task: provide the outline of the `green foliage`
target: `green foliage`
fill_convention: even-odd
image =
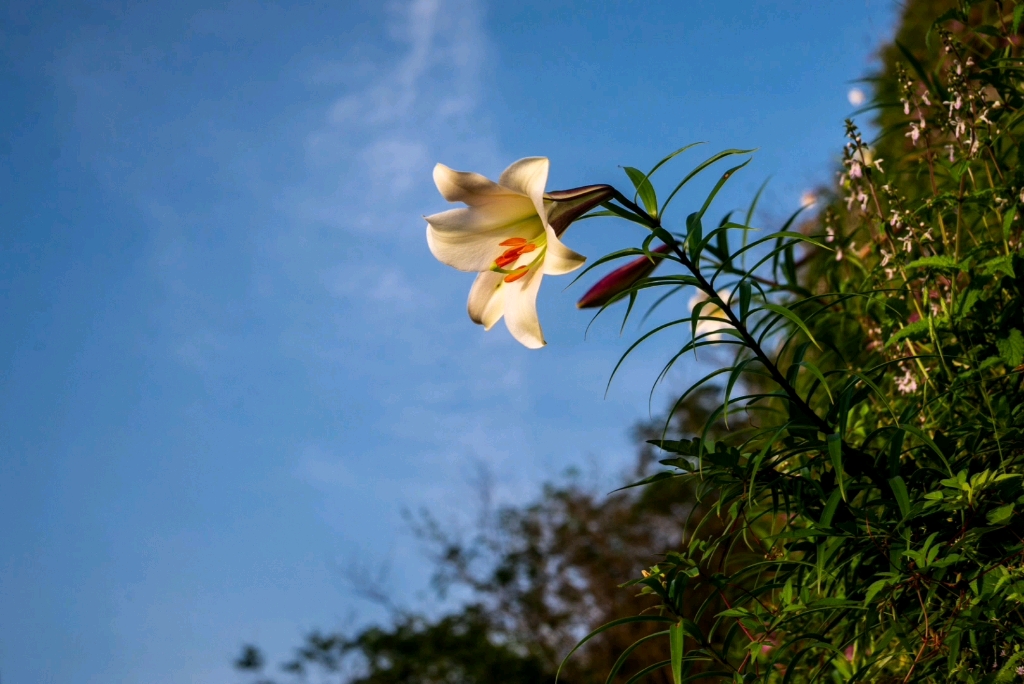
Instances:
[[[283,667],[285,671],[302,678],[313,672],[337,675],[337,680],[358,684],[440,684],[450,682],[484,682],[536,683],[545,673],[545,663],[513,644],[503,643],[497,639],[492,625],[482,607],[474,605],[432,623],[408,616],[390,629],[370,628],[349,639],[334,635],[311,634],[294,659]],[[247,646],[236,663],[237,670],[262,673],[264,659],[256,648]],[[354,672],[350,656],[357,653],[362,656],[362,666]]]
[[[727,377],[726,392],[696,439],[655,439],[667,470],[638,482],[655,489],[677,479],[689,483],[708,511],[677,547],[626,584],[658,605],[644,614],[668,619],[669,659],[637,664],[629,675],[668,669],[673,681],[748,681],[993,682],[1017,679],[1024,646],[1024,394],[1024,255],[1021,251],[1021,206],[1024,202],[1024,61],[1020,49],[1021,5],[993,0],[956,3],[913,3],[878,84],[879,140],[869,146],[853,121],[847,121],[842,175],[832,199],[817,217],[799,224],[796,215],[776,232],[752,240],[755,227],[726,218],[710,232],[705,217],[721,189],[744,164],[728,169],[681,224],[666,210],[680,187],[719,161],[746,154],[730,149],[697,165],[659,207],[652,174],[628,167],[635,200],[620,193],[604,209],[649,231],[641,247],[617,255],[646,254],[663,244],[660,264],[676,271],[641,278],[606,303],[629,299],[646,290],[664,290],[657,307],[700,291],[694,307],[640,337],[626,356],[666,329],[689,329],[692,337],[668,360],[664,372],[702,346],[734,349],[732,364],[712,371],[680,397],[675,407],[684,406],[692,392]],[[731,428],[714,438],[711,429],[729,417]],[[742,246],[729,240],[738,231]]]

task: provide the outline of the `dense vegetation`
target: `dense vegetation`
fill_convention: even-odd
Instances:
[[[753,211],[706,226],[716,193],[744,164],[725,171],[709,196],[678,221],[655,188],[678,158],[674,155],[647,174],[630,169],[634,187],[594,214],[629,220],[648,231],[644,244],[597,261],[631,258],[659,266],[590,301],[634,312],[634,303],[654,289],[659,313],[689,301],[685,316],[667,318],[639,340],[681,326],[693,333],[669,365],[703,347],[734,348],[736,356],[678,397],[666,428],[647,429],[651,448],[638,469],[638,486],[606,500],[572,484],[550,488],[535,506],[504,511],[470,544],[455,543],[429,522],[422,528],[438,553],[439,580],[469,586],[479,600],[460,613],[432,622],[402,616],[391,629],[368,630],[351,638],[313,636],[289,668],[339,670],[353,654],[363,660],[350,682],[470,682],[546,680],[583,630],[596,628],[560,674],[566,681],[757,681],[1008,682],[1024,674],[1024,529],[1017,506],[1024,508],[1024,333],[1022,233],[1024,110],[1020,31],[1024,4],[986,2],[912,2],[875,83],[878,138],[869,145],[854,121],[847,121],[841,176],[816,216],[795,215],[776,233],[754,232]],[[733,150],[711,156],[694,173],[741,155]],[[261,657],[250,649],[239,663],[254,671]],[[664,466],[651,472],[650,453]]]
[[[1024,176],[1020,168],[1022,62],[1017,57],[1022,8],[981,1],[946,10],[925,33],[923,60],[905,45],[896,45],[902,59],[889,59],[895,81],[882,86],[881,139],[872,149],[852,121],[847,121],[842,173],[833,202],[801,234],[787,229],[759,240],[771,247],[744,268],[748,223],[727,219],[709,232],[701,224],[716,191],[740,166],[730,170],[678,236],[664,229],[655,194],[644,178],[636,187],[644,208],[622,201],[614,211],[650,228],[652,238],[672,247],[663,260],[677,263],[679,274],[640,279],[624,296],[646,288],[700,291],[704,300],[689,317],[668,323],[691,323],[695,334],[679,354],[707,345],[733,345],[737,350],[732,366],[717,369],[698,384],[725,377],[726,391],[711,420],[742,411],[749,419],[720,438],[658,441],[670,469],[647,479],[682,478],[696,483],[698,500],[715,502],[709,520],[724,521],[724,530],[698,530],[631,584],[661,601],[660,611],[645,618],[661,625],[673,651],[670,659],[651,666],[671,669],[674,678],[786,681],[993,681],[1016,677],[1023,646],[1024,532],[1016,506],[1024,504],[1022,365],[1024,357],[1020,204],[1024,202]],[[716,616],[710,630],[693,621],[693,617]],[[727,240],[730,233],[744,234],[743,247]],[[695,612],[694,592],[709,592]]]

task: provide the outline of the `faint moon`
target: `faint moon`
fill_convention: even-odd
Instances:
[[[864,92],[858,88],[853,88],[848,91],[848,100],[852,106],[859,106],[864,103],[866,97]]]

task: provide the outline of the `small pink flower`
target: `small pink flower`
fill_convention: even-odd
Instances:
[[[914,392],[918,389],[918,384],[909,367],[901,378],[897,378],[896,383],[898,391],[902,394],[908,394]]]

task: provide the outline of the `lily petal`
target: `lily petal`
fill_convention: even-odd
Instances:
[[[487,270],[494,261],[505,249],[500,243],[512,237],[521,237],[531,241],[543,232],[543,226],[528,202],[529,214],[508,215],[502,216],[478,209],[454,209],[427,217],[427,241],[432,254],[440,261],[459,270],[477,272]]]
[[[700,318],[695,331],[697,336],[707,335],[707,339],[713,341],[722,341],[722,336],[718,331],[728,329],[732,327],[725,313],[713,300],[702,307],[700,313]],[[691,311],[699,304],[710,299],[703,291],[699,291],[694,294],[689,303]],[[730,302],[730,292],[726,288],[717,292],[719,298],[724,302]]]
[[[508,288],[503,281],[503,274],[490,271],[484,271],[479,274],[474,282],[469,295],[467,307],[470,318],[476,323],[481,324],[487,330],[491,329],[504,313],[505,307],[505,293]]]
[[[533,270],[523,279],[514,283],[504,285],[502,289],[506,289],[505,298],[505,320],[507,328],[514,338],[529,349],[536,349],[546,345],[539,321],[536,306],[537,295],[544,274],[539,270]]]
[[[424,217],[438,230],[453,232],[480,232],[499,229],[512,224],[533,219],[536,225],[534,229],[535,236],[541,233],[541,222],[529,198],[517,195],[509,195],[498,198],[487,205],[453,209]]]
[[[456,171],[438,162],[433,169],[433,179],[441,195],[449,202],[463,202],[468,205],[473,206],[487,203],[494,198],[512,194],[509,190],[477,173]]]
[[[547,216],[543,198],[549,170],[549,160],[544,157],[529,157],[517,161],[510,165],[501,175],[498,182],[503,187],[530,198],[543,223],[547,223]]]
[[[552,228],[549,225],[546,229],[547,239],[547,249],[542,268],[545,274],[552,275],[562,275],[573,271],[581,267],[585,263],[586,258],[565,246],[559,239]]]

